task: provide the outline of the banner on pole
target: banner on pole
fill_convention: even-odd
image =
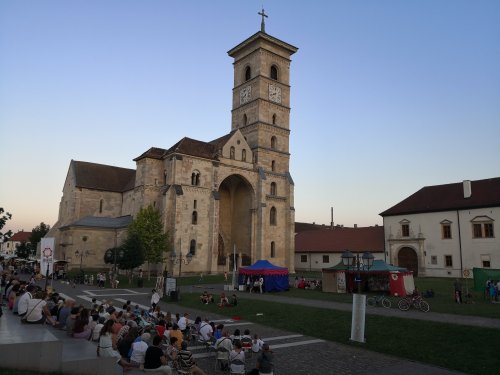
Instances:
[[[47,265],[48,267],[48,273],[49,275],[53,273],[54,253],[54,238],[41,238],[41,252],[40,269],[40,273],[45,276],[47,272]]]

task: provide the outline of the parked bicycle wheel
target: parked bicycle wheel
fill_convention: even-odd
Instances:
[[[391,308],[392,303],[391,302],[388,298],[383,298],[382,301],[382,306],[386,308]]]
[[[376,306],[376,299],[373,297],[369,297],[366,302],[368,306]]]
[[[422,300],[421,299],[419,306],[420,310],[424,312],[428,312],[430,310],[430,306],[429,305],[426,301]]]
[[[404,299],[400,299],[398,303],[398,308],[403,311],[405,311],[409,310],[410,306],[410,304],[407,299],[402,298]]]

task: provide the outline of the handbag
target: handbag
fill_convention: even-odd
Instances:
[[[31,310],[31,311],[22,317],[21,320],[22,323],[28,323],[27,319],[28,317],[33,311],[43,300],[40,300]]]

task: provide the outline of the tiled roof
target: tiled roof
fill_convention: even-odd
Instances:
[[[295,253],[310,253],[321,252],[340,253],[346,250],[354,252],[362,252],[366,251],[375,252],[384,252],[384,230],[382,226],[375,226],[373,227],[343,228],[336,227],[332,229],[311,230],[297,233],[295,237]]]
[[[222,148],[233,135],[236,132],[234,131],[231,132],[221,137],[211,141],[209,143],[215,147],[216,149],[217,150],[222,149]]]
[[[325,229],[325,225],[322,225],[313,223],[295,222],[295,233],[297,233],[312,230],[316,230]]]
[[[8,241],[12,241],[27,242],[31,236],[32,234],[32,232],[20,231],[16,233],[13,236],[8,239]]]
[[[88,216],[80,219],[72,223],[61,228],[61,229],[78,226],[83,227],[104,228],[113,229],[126,228],[134,220],[130,214],[126,216],[116,217],[115,218],[107,217],[102,217]]]
[[[217,150],[215,146],[209,143],[192,139],[185,137],[182,139],[169,149],[168,149],[166,155],[176,153],[188,155],[195,156],[208,159],[215,159],[216,154]]]
[[[135,184],[135,170],[100,164],[78,161],[72,161],[76,180],[76,186],[79,187],[91,189],[118,192],[123,192],[133,189]]]
[[[160,159],[158,160],[160,160],[164,157],[167,151],[167,150],[161,148],[151,147],[151,148],[142,154],[138,157],[132,160],[137,161],[144,158]]]
[[[406,214],[455,210],[500,206],[500,178],[492,178],[481,180],[471,181],[471,196],[468,198],[464,198],[464,193],[463,182],[449,184],[424,187],[409,197],[380,214],[382,216],[390,216]]]

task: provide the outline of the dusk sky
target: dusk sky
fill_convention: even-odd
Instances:
[[[334,207],[334,224],[366,226],[383,223],[379,214],[425,186],[500,177],[500,0],[437,0],[402,1],[396,0],[294,1],[290,0],[136,1],[119,0],[47,1],[1,0],[0,5],[0,206],[14,214],[6,229],[29,231],[42,221],[52,226],[56,222],[62,190],[71,159],[135,169],[133,159],[151,147],[169,148],[184,136],[208,142],[230,132],[233,66],[227,51],[260,29],[262,3],[268,16],[265,32],[300,49],[291,59],[291,173],[295,183],[296,221],[330,223],[330,207]]]

